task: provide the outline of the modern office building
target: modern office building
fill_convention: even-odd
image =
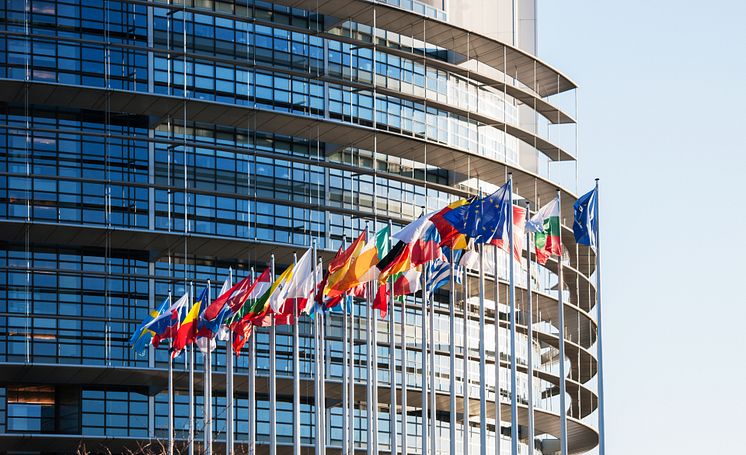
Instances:
[[[536,56],[536,0],[5,0],[0,5],[0,452],[43,453],[157,451],[168,439],[167,350],[150,348],[143,358],[130,351],[127,340],[138,323],[171,292],[177,296],[212,281],[212,297],[231,270],[235,280],[265,269],[273,253],[279,272],[315,240],[324,261],[367,226],[372,232],[392,222],[395,231],[423,213],[503,184],[511,172],[517,201],[530,200],[532,211],[561,192],[564,256],[541,267],[530,254],[532,272],[527,280],[526,261],[516,266],[516,410],[520,453],[557,454],[565,416],[569,454],[590,452],[599,445],[594,267],[593,251],[575,244],[572,234],[572,204],[577,198],[576,87],[570,79]],[[395,304],[388,318],[372,320],[363,300],[354,306],[354,394],[351,426],[356,451],[370,450],[420,453],[472,452],[511,453],[511,371],[507,254],[488,249],[485,284],[480,286],[476,271],[452,292],[443,286],[424,307],[419,293]],[[293,444],[293,326],[280,326],[275,338],[277,383],[269,387],[270,330],[256,330],[254,355],[247,349],[234,361],[235,452],[248,453],[249,434],[256,434],[256,452],[269,454],[271,434],[275,434],[277,453],[291,453]],[[343,311],[327,315],[323,364],[325,372],[324,443],[330,453],[346,452],[343,405],[351,396],[343,387]],[[300,434],[305,454],[318,442],[313,375],[317,353],[310,318],[300,324]],[[213,354],[214,449],[224,451],[226,434],[225,345]],[[189,436],[189,378],[182,356],[174,363],[176,445],[183,450]],[[194,383],[197,452],[203,451],[203,356],[198,353]],[[270,391],[276,391],[276,424],[270,425]],[[528,320],[526,282],[532,285],[533,318]],[[564,358],[560,358],[559,316],[564,315]],[[254,396],[249,396],[249,361],[255,362]],[[529,439],[529,399],[533,405],[533,440]],[[394,358],[395,394],[391,395],[391,354]],[[566,412],[560,412],[560,390],[565,390]]]

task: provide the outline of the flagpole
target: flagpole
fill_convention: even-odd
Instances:
[[[484,267],[484,246],[482,243],[479,247],[479,338],[480,342],[479,347],[479,357],[480,399],[480,455],[486,455],[487,451],[487,432],[486,391],[486,367],[485,363],[486,349],[484,341],[485,337],[485,301],[484,296],[485,290]]]
[[[326,370],[325,366],[326,358],[325,328],[326,320],[326,313],[322,312],[319,322],[320,328],[320,351],[321,355],[320,370],[320,379],[319,383],[320,387],[320,413],[321,417],[320,426],[321,431],[320,446],[322,454],[326,454],[326,440],[327,436],[326,413],[326,391],[325,382]],[[317,253],[317,245],[316,238],[312,240],[314,266],[318,267],[319,261]],[[314,272],[314,290],[318,284],[316,281],[316,275]]]
[[[500,374],[501,368],[500,364],[501,360],[500,345],[500,307],[499,309],[500,293],[499,272],[498,267],[499,255],[497,246],[493,250],[493,261],[494,269],[493,274],[495,290],[495,318],[494,322],[495,338],[495,424],[496,428],[495,455],[501,455],[502,438],[501,427],[502,418],[501,403],[501,378]]]
[[[563,260],[562,255],[563,249],[561,245],[560,250],[560,255],[557,259],[558,267],[558,305],[559,333],[558,335],[559,339],[560,401],[560,430],[561,435],[560,448],[561,455],[568,455],[567,432],[566,386],[565,359],[565,339],[563,289]],[[557,196],[560,214],[559,218],[561,223],[561,193],[558,188]]]
[[[349,341],[350,345],[349,366],[350,370],[349,375],[349,394],[348,399],[349,409],[348,413],[349,421],[349,449],[351,454],[354,454],[355,450],[355,441],[354,437],[355,421],[355,340],[355,308],[354,299],[350,298],[349,300],[350,308],[349,314],[350,322],[350,337]],[[346,306],[348,302],[346,299],[345,304]],[[345,246],[346,244],[346,237],[345,239]]]
[[[395,315],[394,300],[393,277],[389,277],[388,284],[390,290],[389,295],[388,311],[389,323],[389,365],[390,387],[389,412],[390,428],[389,427],[390,443],[390,453],[397,454],[397,434],[396,430],[397,418],[396,404],[397,400],[396,395],[396,350],[395,327]],[[389,218],[388,225],[389,232],[388,241],[388,248],[390,252],[393,245],[391,236],[392,228],[392,222]]]
[[[435,343],[434,320],[434,290],[429,291],[429,329],[430,367],[429,371],[430,377],[430,427],[430,449],[432,454],[437,454],[437,411],[436,402],[435,379]],[[433,278],[430,270],[428,273],[428,278],[431,282]],[[423,268],[428,268],[423,265]]]
[[[188,433],[189,437],[188,444],[188,455],[194,455],[194,420],[195,416],[194,407],[194,345],[194,344],[185,346],[188,351],[189,361],[189,419]],[[194,305],[194,287],[192,281],[190,284],[189,309]]]
[[[324,310],[319,308],[319,311],[314,313],[313,324],[314,346],[315,350],[314,357],[314,373],[313,377],[314,381],[314,408],[316,424],[315,428],[316,432],[315,442],[314,440],[315,455],[322,455],[321,442],[322,435],[321,420],[321,414],[320,379],[320,361],[319,359],[321,354],[320,349],[320,335],[319,330],[321,314]]]
[[[408,409],[407,386],[407,341],[406,337],[407,317],[406,295],[401,298],[401,336],[400,340],[402,353],[401,357],[402,385],[401,383],[402,397],[401,401],[402,411],[402,427],[401,450],[402,455],[407,455],[408,443]]]
[[[234,455],[234,415],[235,411],[234,404],[234,392],[233,388],[234,372],[234,362],[232,346],[229,338],[226,342],[226,424],[227,428],[226,435],[226,455]]]
[[[509,263],[509,315],[510,323],[511,385],[511,451],[512,455],[518,455],[519,437],[517,406],[517,370],[516,347],[516,314],[515,295],[514,258],[513,217],[513,209],[512,205],[513,197],[513,184],[512,173],[508,173],[509,186],[507,226],[509,247],[508,251]]]
[[[372,357],[371,354],[371,339],[370,302],[368,298],[369,288],[366,284],[365,297],[365,304],[364,308],[365,314],[365,325],[366,359],[367,359],[365,371],[366,382],[365,386],[366,394],[366,453],[369,455],[373,453],[372,446],[373,433],[372,414],[371,368]],[[366,240],[369,233],[368,221],[365,221],[365,228]]]
[[[595,213],[595,241],[596,255],[595,259],[596,263],[595,271],[596,279],[596,297],[597,319],[597,380],[598,402],[598,418],[599,440],[599,455],[605,455],[605,433],[604,410],[603,362],[602,335],[601,283],[601,267],[600,244],[600,239],[599,235],[600,231],[599,202],[599,179],[595,178],[595,199],[594,203]]]
[[[348,455],[351,453],[350,444],[350,434],[349,425],[350,421],[349,414],[349,368],[348,361],[349,357],[348,338],[348,332],[349,330],[347,292],[343,296],[343,313],[342,318],[343,330],[342,353],[343,357],[342,404],[342,416],[343,420],[342,429],[342,455]],[[346,233],[343,237],[343,249],[346,249]],[[323,289],[319,307],[324,306],[323,297]]]
[[[293,316],[294,320],[293,339],[293,430],[293,455],[300,455],[301,450],[300,417],[300,373],[299,350],[299,336],[300,326],[298,322],[298,301],[297,297],[293,299]],[[293,261],[294,267],[297,266],[297,255],[294,251],[293,256]]]
[[[449,255],[450,269],[449,315],[449,365],[450,417],[450,425],[449,429],[450,443],[450,454],[456,454],[456,400],[455,377],[455,295],[455,270],[453,246],[451,246]]]
[[[422,284],[421,295],[421,311],[422,315],[421,338],[421,406],[422,428],[421,441],[422,439],[422,454],[428,454],[428,406],[427,383],[428,360],[427,355],[427,328],[428,324],[427,315],[427,304],[428,298],[427,296],[426,267],[423,267],[423,271],[421,275]]]
[[[256,450],[256,429],[255,390],[256,348],[255,337],[256,339],[255,327],[252,326],[252,332],[248,341],[249,345],[248,360],[248,436],[248,455],[254,455]],[[253,266],[250,271],[252,283],[256,280]],[[232,273],[231,275],[231,284],[232,282]]]
[[[270,429],[270,455],[277,455],[276,414],[276,327],[274,318],[274,314],[270,311],[269,315],[270,317],[269,364],[270,373],[269,390],[269,395],[270,407],[269,411]],[[271,273],[272,281],[275,281],[275,258],[274,253],[271,256]]]
[[[469,447],[470,411],[469,408],[470,397],[469,384],[469,305],[468,301],[469,295],[469,283],[467,271],[465,267],[464,272],[464,309],[463,334],[464,338],[463,363],[463,380],[464,384],[463,393],[463,445],[463,451],[464,455],[470,454]]]
[[[168,351],[168,406],[169,410],[168,423],[169,440],[168,451],[168,455],[174,455],[174,404],[173,381],[173,359],[172,354],[173,342],[173,338],[170,338],[169,345],[170,347]],[[170,289],[169,292],[169,308],[172,304],[172,294]]]
[[[372,356],[371,369],[372,405],[373,413],[372,418],[373,428],[373,453],[376,455],[379,453],[378,429],[378,414],[379,410],[378,405],[378,355],[377,351],[378,343],[378,319],[375,314],[375,311],[372,307],[372,302],[374,287],[371,282],[367,284],[368,291],[368,299],[369,303],[368,310],[370,315],[370,319],[372,327],[371,352]],[[366,240],[369,238],[366,235]]]
[[[205,455],[212,455],[212,411],[211,388],[211,339],[207,340],[207,351],[203,356],[204,363],[203,396],[204,435]],[[207,307],[209,307],[211,302],[211,283],[208,279],[207,286],[207,296],[208,302]]]
[[[532,350],[533,334],[533,314],[531,264],[531,234],[529,229],[526,229],[527,272],[526,277],[527,307],[527,336],[528,340],[527,347],[527,366],[528,370],[527,374],[528,404],[528,455],[534,455],[534,440],[535,436],[534,421],[533,375],[533,354]],[[530,201],[526,200],[526,219],[529,220],[530,206]]]

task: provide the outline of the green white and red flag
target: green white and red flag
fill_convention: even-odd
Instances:
[[[545,264],[549,257],[553,255],[560,257],[562,253],[561,243],[560,218],[560,206],[559,199],[557,197],[541,208],[526,224],[526,228],[531,232],[535,232],[535,247],[537,260],[541,265]]]

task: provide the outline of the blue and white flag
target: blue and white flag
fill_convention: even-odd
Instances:
[[[450,282],[451,266],[449,262],[438,259],[431,261],[428,265],[428,279],[426,292],[431,293]],[[457,264],[455,267],[455,283],[460,285],[462,282],[462,278],[461,267]]]

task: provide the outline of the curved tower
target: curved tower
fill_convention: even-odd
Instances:
[[[563,427],[568,454],[584,453],[598,446],[595,284],[593,250],[574,244],[571,207],[577,198],[575,83],[536,55],[536,12],[533,0],[7,0],[0,5],[0,445],[10,453],[157,452],[167,449],[169,428],[168,351],[151,347],[140,357],[129,348],[128,339],[141,320],[170,293],[199,292],[210,279],[212,299],[227,276],[237,280],[267,268],[273,254],[277,273],[315,242],[323,264],[367,227],[372,233],[390,224],[394,232],[416,218],[462,198],[494,190],[512,176],[515,203],[536,210],[560,194],[562,256],[539,266],[532,251],[515,264],[515,313],[510,313],[509,256],[501,249],[485,247],[483,274],[475,267],[453,289],[447,284],[423,300],[421,292],[395,301],[384,319],[375,315],[363,299],[354,299],[352,311],[302,319],[298,327],[299,410],[294,411],[294,327],[259,328],[235,363],[232,382],[226,379],[226,344],[221,341],[212,356],[212,396],[204,394],[204,357],[197,352],[193,384],[194,453],[205,451],[204,397],[212,403],[212,448],[226,451],[228,386],[233,388],[234,453],[293,453],[294,434],[299,430],[302,451],[500,454],[561,454]],[[190,377],[183,355],[173,363],[175,444],[183,453],[190,441]],[[324,325],[323,350],[314,342],[319,323]],[[323,367],[324,389],[315,386],[318,369]]]

